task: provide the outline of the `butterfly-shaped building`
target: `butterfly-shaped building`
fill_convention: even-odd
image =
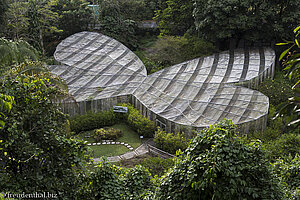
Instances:
[[[195,129],[203,128],[227,118],[232,119],[233,123],[237,124],[241,132],[248,132],[249,128],[257,130],[265,129],[270,99],[261,93],[250,88],[258,84],[267,77],[273,77],[275,65],[275,53],[271,48],[239,49],[217,53],[211,56],[198,58],[166,68],[148,76],[144,65],[136,55],[121,43],[107,36],[94,32],[80,32],[65,39],[58,45],[54,57],[61,65],[50,66],[50,70],[64,80],[68,86],[70,94],[75,98],[77,106],[75,106],[73,101],[67,101],[63,103],[63,111],[71,115],[83,114],[89,111],[107,110],[119,103],[130,102],[145,116],[150,118],[169,132],[183,131],[189,133]]]

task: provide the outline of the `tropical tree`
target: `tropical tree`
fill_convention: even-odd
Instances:
[[[50,8],[52,12],[56,13],[60,16],[57,24],[59,29],[64,31],[59,34],[64,38],[67,37],[75,33],[80,32],[86,30],[88,30],[89,26],[89,25],[93,25],[94,21],[92,10],[88,7],[89,3],[88,1],[82,0],[51,0],[50,3],[51,7]]]
[[[27,60],[38,60],[39,56],[39,55],[38,51],[26,42],[27,41],[19,40],[13,41],[2,38],[0,38],[0,74],[1,74],[10,68],[11,65],[15,64],[19,64],[26,61]]]
[[[41,74],[21,74],[12,68],[1,81],[0,94],[14,98],[15,103],[9,112],[5,113],[6,117],[1,119],[6,125],[1,129],[0,140],[0,153],[1,157],[0,164],[0,184],[1,192],[22,193],[32,193],[46,191],[50,193],[55,194],[61,199],[73,199],[78,187],[77,176],[81,173],[86,162],[85,155],[87,148],[83,141],[68,138],[66,127],[67,116],[58,109],[58,105],[53,103],[56,98],[65,94],[45,76]]]
[[[45,1],[43,1],[29,0],[29,7],[27,11],[28,23],[28,35],[29,33],[27,40],[34,46],[38,49],[41,50],[42,54],[45,55],[45,47],[44,43],[45,37],[46,37],[54,33],[60,32],[63,30],[57,29],[59,16],[57,12],[55,12],[50,9],[51,5],[51,2]]]
[[[259,0],[255,1],[251,0],[223,0],[219,1],[209,0],[195,0],[195,8],[193,13],[197,30],[206,38],[212,41],[220,41],[232,38],[238,39],[246,39],[252,41],[265,41],[269,42],[273,40],[284,38],[290,38],[291,34],[287,34],[286,30],[290,30],[298,24],[300,16],[300,10],[299,12],[300,1],[285,1],[281,0],[271,1],[267,1]]]
[[[161,35],[167,34],[168,35],[184,35],[189,28],[194,28],[194,19],[192,14],[193,12],[193,1],[189,0],[188,1],[184,0],[167,0],[166,2],[167,6],[165,9],[159,10],[156,11],[154,19],[158,21]]]
[[[290,125],[295,125],[297,128],[300,124],[300,118],[299,120],[300,111],[300,86],[299,88],[300,82],[300,26],[298,26],[298,27],[294,29],[295,39],[291,42],[279,43],[276,45],[290,45],[288,49],[285,50],[280,56],[279,61],[282,61],[282,65],[286,68],[283,69],[287,72],[287,75],[289,78],[294,84],[292,88],[294,92],[294,96],[290,98],[288,102],[287,103],[283,103],[281,108],[279,110],[279,114],[283,114],[288,117],[289,126]]]
[[[115,0],[104,0],[100,3],[101,11],[99,18],[101,26],[100,29],[101,32],[113,38],[118,40],[130,48],[133,49],[137,48],[137,39],[135,33],[137,26],[135,21],[128,19],[124,19],[121,12],[119,2]]]
[[[28,6],[29,6],[28,2],[20,1],[14,1],[9,4],[10,5],[7,14],[7,21],[8,21],[5,33],[6,37],[9,38],[18,40],[22,38],[28,38],[29,36],[27,30],[29,24],[28,20],[29,20],[27,16],[26,15],[28,10]]]
[[[158,10],[164,9],[165,7],[165,0],[121,0],[123,1],[119,1],[121,10],[123,15],[124,19],[130,19],[136,21],[150,20],[155,16],[155,12]]]

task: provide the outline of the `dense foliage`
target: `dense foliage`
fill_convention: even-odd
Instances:
[[[70,127],[72,132],[78,133],[82,131],[86,131],[104,127],[106,126],[110,126],[116,123],[116,117],[113,111],[111,110],[107,111],[94,113],[93,112],[89,112],[84,115],[78,115],[70,119]]]
[[[148,169],[152,176],[159,175],[157,176],[162,176],[169,168],[173,167],[174,163],[173,159],[171,158],[152,157],[149,157],[140,162],[141,163],[139,164]]]
[[[53,12],[57,12],[60,17],[58,20],[58,28],[64,31],[59,34],[64,38],[67,37],[71,35],[82,31],[87,30],[89,25],[94,25],[96,19],[94,17],[92,11],[88,6],[90,4],[86,1],[82,0],[51,0],[51,9]]]
[[[153,18],[154,14],[154,12],[157,8],[157,2],[150,0],[124,0],[119,2],[120,4],[120,9],[122,12],[123,17],[126,19],[130,19],[135,21],[150,20]]]
[[[53,0],[41,1],[31,0],[29,1],[13,1],[9,2],[9,7],[7,13],[7,25],[4,32],[7,38],[16,39],[24,39],[31,44],[32,44],[44,54],[52,54],[52,45],[55,45],[57,40],[59,40],[77,32],[88,30],[89,25],[93,26],[96,20],[93,16],[90,8],[88,8],[88,2],[84,0],[73,0],[69,1],[61,0]]]
[[[131,105],[129,104],[122,104],[122,106],[128,107],[128,112],[126,115],[126,121],[132,128],[134,130],[140,135],[144,136],[145,137],[153,137],[156,127],[154,122],[140,114],[140,112]]]
[[[84,194],[82,198],[87,199],[103,200],[110,199],[121,199],[124,194],[124,184],[120,176],[120,169],[105,161],[99,164],[96,168],[95,172],[92,172],[89,176],[87,181],[85,182],[88,183],[88,184],[87,188],[83,188],[83,194]]]
[[[272,141],[269,141],[265,146],[269,153],[272,157],[273,159],[276,158],[286,158],[289,156],[295,157],[297,154],[300,155],[300,133],[294,133],[290,132],[290,133],[283,134],[279,136],[279,137]]]
[[[158,21],[159,23],[159,27],[161,35],[167,34],[168,35],[174,35],[176,36],[181,35],[181,36],[185,34],[189,29],[194,29],[194,19],[192,15],[193,9],[194,9],[193,5],[193,1],[179,0],[167,0],[166,3],[167,5],[165,9],[159,10],[156,11],[154,19]]]
[[[8,95],[4,95],[0,93],[0,106],[1,104],[0,111],[0,131],[3,127],[4,129],[5,124],[4,120],[7,120],[7,118],[6,114],[10,112],[14,103],[15,103],[14,98],[14,97]]]
[[[39,56],[37,50],[30,45],[25,41],[21,40],[13,41],[2,38],[0,38],[0,75],[9,69],[10,69],[10,66],[14,64],[19,64],[26,61],[27,60],[38,60]]]
[[[179,133],[175,134],[171,133],[167,133],[159,128],[155,133],[154,138],[155,145],[156,147],[172,154],[176,154],[176,150],[177,152],[179,149],[183,151],[188,147],[189,141],[184,134],[185,133]]]
[[[258,87],[253,88],[259,91],[265,95],[269,97],[269,100],[271,104],[277,106],[283,102],[286,102],[289,98],[293,96],[292,85],[290,81],[283,76],[285,75],[281,72],[277,71],[275,74],[275,78],[273,79],[267,79],[262,82],[257,86]]]
[[[6,117],[0,119],[4,121],[5,125],[1,130],[0,139],[0,152],[1,156],[0,165],[0,187],[2,192],[29,193],[33,193],[39,191],[48,191],[59,196],[63,199],[70,199],[75,192],[77,176],[85,162],[85,158],[86,146],[83,142],[67,138],[65,126],[66,120],[66,116],[60,112],[56,105],[52,103],[52,99],[56,96],[60,96],[64,94],[44,76],[42,74],[36,75],[16,74],[12,72],[1,80],[0,94],[7,95],[13,97],[15,102],[10,111],[5,113]]]
[[[283,105],[280,111],[280,114],[285,114],[283,115],[289,116],[289,125],[294,127],[298,127],[299,129],[300,121],[299,117],[300,113],[300,86],[299,88],[300,80],[300,46],[299,42],[300,36],[300,26],[298,26],[298,27],[294,29],[295,37],[293,42],[283,43],[278,44],[280,45],[291,44],[291,46],[283,52],[280,56],[279,60],[281,60],[284,67],[287,72],[287,75],[292,83],[293,83],[293,87],[292,88],[294,93],[293,97],[289,99],[289,101],[284,104]],[[284,60],[282,59],[285,58]]]
[[[27,30],[29,25],[29,19],[27,13],[29,6],[28,2],[18,1],[14,1],[16,2],[12,2],[9,4],[9,8],[7,14],[7,25],[5,30],[6,36],[6,37],[14,39],[27,38],[28,38],[28,34]]]
[[[285,189],[287,199],[294,199],[296,200],[300,198],[300,177],[299,172],[300,174],[300,167],[299,169],[300,164],[300,160],[299,153],[296,157],[287,159],[288,160],[278,159],[276,162],[272,164],[275,172],[280,178],[281,183]]]
[[[211,43],[207,42],[200,38],[186,34],[183,36],[163,36],[157,39],[153,46],[149,48],[146,57],[138,53],[138,56],[141,56],[142,61],[144,62],[148,72],[153,73],[167,67],[189,60],[203,56],[209,55],[215,52],[216,48]]]
[[[117,199],[124,200],[135,199],[141,199],[147,191],[152,188],[151,177],[147,169],[141,166],[137,166],[134,168],[127,170],[115,166],[105,160],[103,160],[95,169],[92,173],[88,174],[84,182],[88,183],[81,188],[81,194],[83,199],[93,199],[98,200]]]
[[[198,134],[193,140],[185,153],[179,156],[175,163],[175,166],[162,178],[161,183],[157,191],[155,199],[239,199],[282,199],[282,194],[278,181],[272,172],[269,164],[264,155],[258,142],[254,142],[248,145],[235,136],[235,128],[230,121],[223,121]]]
[[[252,41],[270,41],[282,38],[290,38],[291,36],[287,30],[291,30],[296,27],[299,22],[300,13],[299,9],[300,3],[299,1],[269,1],[257,0],[259,1],[245,0],[240,1],[234,0],[224,0],[220,1],[206,0],[196,0],[194,5],[195,7],[193,14],[195,18],[195,24],[200,33],[208,39],[214,41],[232,38],[239,39],[246,39]]]
[[[101,29],[101,33],[102,33],[111,37],[121,42],[127,46],[128,47],[134,50],[137,46],[137,39],[135,34],[137,26],[136,22],[132,20],[128,19],[124,19],[121,12],[120,6],[118,1],[112,0],[104,0],[100,3],[101,11],[100,15],[99,17]]]
[[[8,9],[8,4],[7,0],[0,0],[0,31],[1,29],[0,34],[5,27],[6,21],[6,12]]]
[[[32,45],[40,50],[41,50],[42,54],[45,55],[45,37],[49,37],[50,35],[54,33],[61,32],[57,27],[58,26],[58,22],[59,16],[57,12],[51,10],[51,3],[46,1],[29,0],[28,5],[28,10],[26,11],[26,15],[28,19],[28,26],[26,30],[27,34],[27,39]]]

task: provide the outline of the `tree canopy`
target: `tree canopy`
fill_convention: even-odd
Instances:
[[[193,13],[197,30],[206,38],[213,41],[231,38],[242,39],[246,39],[251,41],[255,41],[259,40],[264,41],[270,41],[282,38],[289,38],[291,37],[286,30],[292,30],[299,23],[300,13],[299,9],[300,5],[300,1],[284,1],[280,0],[274,1],[268,1],[258,0],[260,1],[246,0],[239,1],[237,0],[224,0],[220,1],[206,0],[195,0],[195,8]]]

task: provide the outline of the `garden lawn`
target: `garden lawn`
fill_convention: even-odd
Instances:
[[[92,155],[94,158],[98,158],[102,156],[107,156],[105,157],[121,155],[131,150],[128,149],[128,148],[123,145],[98,145],[96,146],[90,146],[90,147],[93,151]]]
[[[121,124],[116,124],[111,127],[114,128],[121,130],[123,134],[123,136],[116,140],[120,142],[124,142],[128,144],[129,144],[135,149],[139,146],[141,145],[141,141],[138,134],[127,125],[128,124],[123,123]]]
[[[93,156],[97,158],[97,157],[106,156],[108,157],[111,156],[121,155],[131,150],[128,149],[128,148],[123,145],[99,145],[95,146],[89,146],[93,151]],[[117,140],[117,141],[126,143],[133,147],[135,149],[142,144],[138,134],[133,130],[126,124],[124,123],[119,123],[121,124],[116,124],[110,127],[121,130],[123,134],[124,135]],[[93,143],[95,142],[93,138],[92,137],[88,138],[86,138],[83,136],[90,134],[91,136],[94,131],[95,130],[90,130],[92,131],[86,131],[79,134],[78,137],[88,142],[89,143]]]

